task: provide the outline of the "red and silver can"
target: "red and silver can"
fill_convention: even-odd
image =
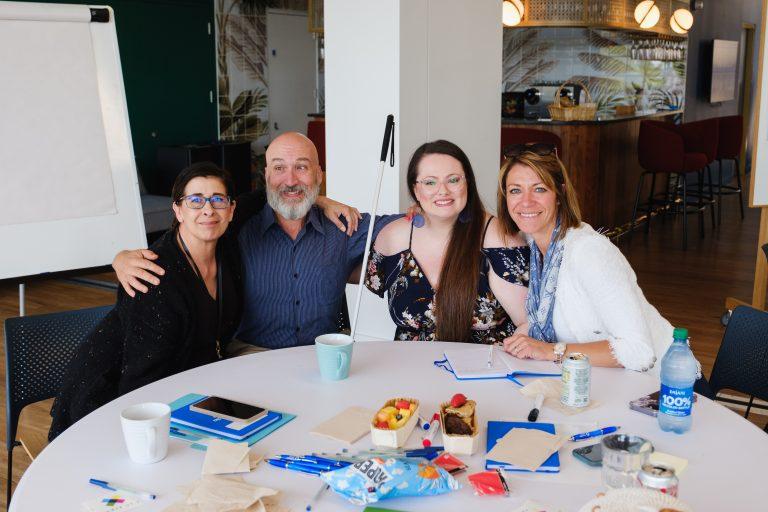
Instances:
[[[580,353],[573,353],[564,359],[562,366],[562,383],[561,402],[565,405],[571,407],[584,407],[590,404],[590,395],[591,366],[587,355]]]
[[[647,488],[654,489],[666,494],[677,497],[679,481],[675,474],[674,469],[666,466],[647,463],[643,465],[641,471],[638,472],[638,479],[642,487]]]

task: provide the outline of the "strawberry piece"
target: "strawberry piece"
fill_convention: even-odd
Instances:
[[[394,406],[398,409],[409,409],[411,405],[409,401],[405,400],[398,400]]]
[[[384,421],[378,421],[376,424],[376,428],[383,429],[389,429],[389,425],[388,422]]]
[[[452,407],[457,408],[463,406],[467,401],[467,397],[460,393],[456,393],[451,399],[450,403]]]

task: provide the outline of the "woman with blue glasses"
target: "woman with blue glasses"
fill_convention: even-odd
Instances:
[[[239,251],[225,232],[233,218],[235,203],[231,199],[232,187],[229,175],[212,163],[198,163],[187,168],[178,175],[172,190],[174,219],[173,227],[151,246],[166,274],[159,285],[150,287],[147,293],[130,297],[120,288],[115,307],[77,350],[52,409],[53,423],[48,437],[53,438],[85,415],[120,395],[170,375],[221,359],[223,342],[230,339],[238,325],[241,307]]]

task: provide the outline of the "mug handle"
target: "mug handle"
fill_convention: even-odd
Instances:
[[[336,374],[337,378],[340,377],[346,364],[347,364],[348,358],[347,354],[343,352],[339,352],[338,355],[338,362]]]
[[[157,450],[157,427],[152,426],[148,430],[148,434],[147,455],[149,459],[153,459]]]

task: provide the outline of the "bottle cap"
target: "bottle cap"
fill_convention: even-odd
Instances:
[[[681,328],[677,327],[679,328],[674,328],[673,334],[673,338],[676,340],[687,340],[688,338],[688,330],[685,328]]]

